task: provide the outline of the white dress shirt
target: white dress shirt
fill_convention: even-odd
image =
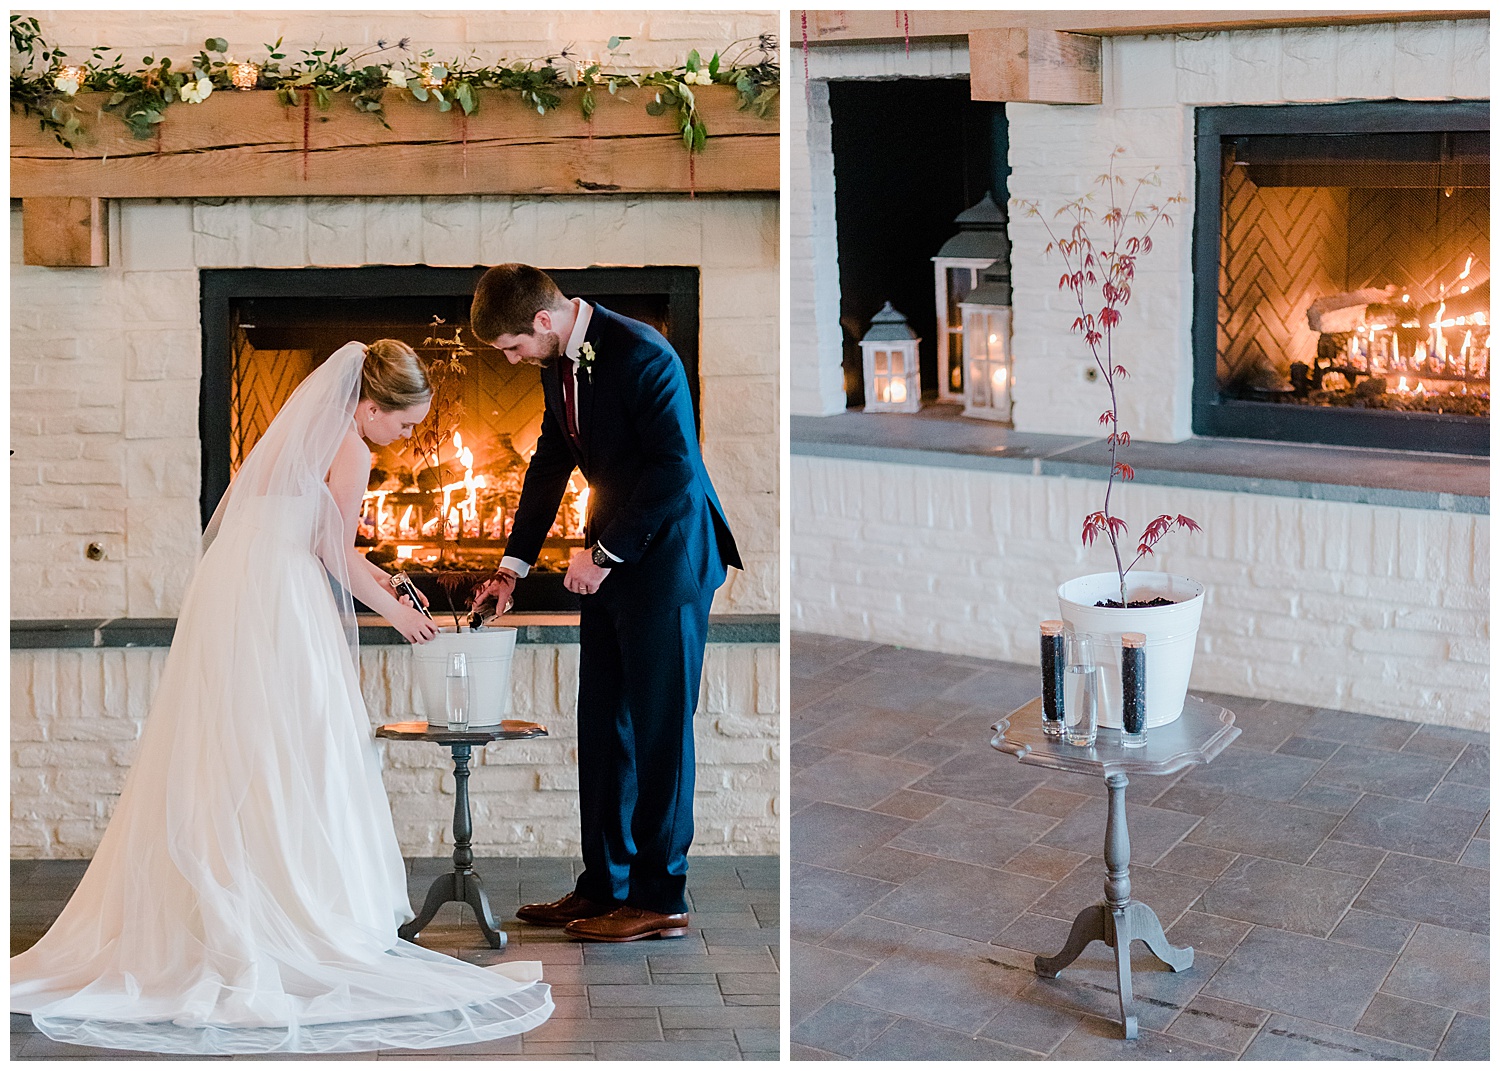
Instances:
[[[569,362],[569,368],[564,372],[574,377],[574,398],[579,398],[578,379],[581,362],[581,350],[593,311],[592,307],[580,298],[573,298],[572,302],[575,308],[575,322],[564,351],[564,356]],[[502,558],[499,568],[511,570],[519,577],[527,576],[531,566],[517,558],[507,555]],[[575,416],[581,432],[581,410],[575,405]],[[617,562],[622,560],[601,546],[607,556]]]

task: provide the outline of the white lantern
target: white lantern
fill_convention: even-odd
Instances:
[[[1013,367],[1010,346],[1012,316],[1010,284],[996,271],[985,273],[980,285],[961,303],[965,354],[964,415],[999,421],[1010,421],[1012,413]]]
[[[860,342],[863,360],[866,412],[917,412],[921,404],[920,370],[918,360],[918,345],[920,341],[901,314],[888,303],[873,317],[870,328]]]
[[[964,331],[960,303],[979,285],[982,272],[997,262],[1008,270],[1010,247],[1006,231],[1006,215],[987,193],[982,200],[954,218],[961,230],[941,246],[937,256],[933,257],[936,305],[938,372],[938,395],[940,400],[955,401],[964,399]]]

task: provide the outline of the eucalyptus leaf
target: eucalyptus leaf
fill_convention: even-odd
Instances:
[[[207,39],[204,46],[207,51],[212,52],[224,53],[228,51],[228,42],[222,38],[215,37]]]
[[[667,106],[658,100],[649,102],[645,105],[645,109],[648,115],[655,116],[659,116],[665,113]]]

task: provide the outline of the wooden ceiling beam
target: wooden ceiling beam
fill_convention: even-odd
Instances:
[[[1098,36],[1109,36],[1394,22],[1472,19],[1488,19],[1487,9],[1382,11],[1376,10],[1281,11],[1257,10],[990,10],[975,11],[891,10],[793,11],[791,21],[793,50],[801,46],[801,16],[807,18],[807,41],[809,46],[964,37],[974,30],[1012,28],[1063,31]]]

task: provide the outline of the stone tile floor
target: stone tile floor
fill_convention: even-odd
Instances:
[[[1194,967],[1174,975],[1137,943],[1132,958],[1140,1039],[1120,1039],[1112,950],[1096,942],[1054,981],[1035,976],[1032,958],[1061,950],[1076,912],[1103,897],[1105,788],[1102,779],[1028,767],[988,747],[994,720],[1039,693],[1037,669],[803,633],[791,639],[791,1048],[793,1059],[1487,1059],[1489,1048],[1488,734],[1197,692],[1234,710],[1243,733],[1215,762],[1166,777],[1134,777],[1127,791],[1134,895],[1157,911],[1173,944],[1195,947]]]
[[[337,1054],[324,1059],[563,1060],[730,1060],[779,1058],[779,860],[774,857],[693,857],[688,882],[693,931],[686,938],[607,945],[576,942],[559,931],[520,923],[512,915],[520,903],[554,899],[571,887],[581,864],[567,859],[480,859],[476,863],[496,914],[509,938],[506,950],[488,949],[467,907],[449,903],[421,936],[421,943],[481,964],[508,958],[540,960],[557,1008],[551,1020],[522,1036],[448,1049]],[[12,955],[31,946],[57,915],[85,869],[80,861],[11,861]],[[165,1057],[60,1044],[35,1031],[28,1016],[12,1014],[12,1059],[161,1059]],[[434,875],[452,868],[451,858],[408,860],[412,902],[419,906]],[[294,1054],[282,1059],[318,1059]]]

